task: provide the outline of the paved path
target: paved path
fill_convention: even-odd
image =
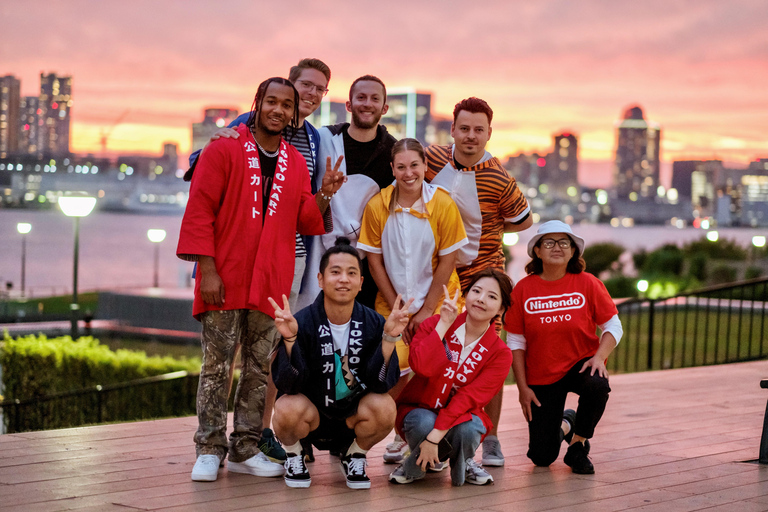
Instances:
[[[768,391],[759,388],[760,379],[768,376],[767,362],[747,363],[612,376],[612,396],[591,448],[597,474],[590,476],[573,475],[560,459],[547,469],[534,468],[525,457],[527,430],[518,406],[516,387],[507,386],[500,435],[507,459],[506,467],[489,469],[496,480],[493,486],[452,488],[447,473],[429,475],[425,480],[406,486],[389,485],[385,477],[394,467],[382,464],[383,442],[369,453],[369,473],[374,483],[369,491],[351,490],[345,486],[336,461],[323,452],[310,467],[313,480],[311,489],[287,489],[281,478],[269,479],[222,472],[216,483],[193,483],[189,476],[194,459],[192,439],[196,418],[185,418],[0,436],[0,508],[3,512],[75,510],[100,512],[142,510],[218,512],[261,509],[277,512],[358,510],[364,512],[411,510],[420,512],[553,510],[603,512],[618,510],[667,511],[768,511],[768,468],[744,461],[757,458]]]

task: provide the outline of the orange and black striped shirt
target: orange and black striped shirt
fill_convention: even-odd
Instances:
[[[483,160],[472,167],[456,170],[453,164],[453,146],[442,146],[432,145],[425,149],[428,169],[425,176],[426,180],[447,188],[459,208],[470,242],[469,247],[476,247],[476,257],[468,264],[464,260],[463,265],[457,268],[463,290],[468,285],[474,275],[481,270],[491,267],[504,271],[504,258],[502,248],[502,240],[505,222],[518,223],[523,222],[530,213],[529,204],[516,182],[496,158],[487,153]],[[470,172],[474,177],[474,190],[472,186],[472,179],[468,180]]]

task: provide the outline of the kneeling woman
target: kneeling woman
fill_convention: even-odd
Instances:
[[[558,457],[562,440],[570,443],[564,461],[577,474],[593,474],[594,468],[588,456],[590,439],[604,411],[610,390],[605,361],[620,340],[623,332],[616,308],[603,283],[591,274],[584,272],[585,264],[581,256],[584,249],[584,239],[574,235],[569,225],[559,221],[550,221],[541,225],[528,245],[528,253],[532,260],[526,267],[527,276],[518,282],[512,294],[512,306],[506,318],[507,343],[514,353],[513,369],[518,388],[521,407],[529,427],[529,449],[527,455],[538,466],[549,466]],[[563,410],[568,392],[579,394],[578,411]],[[598,325],[603,333],[599,338],[596,334]]]
[[[478,485],[490,484],[494,479],[474,459],[475,452],[485,434],[492,428],[492,422],[483,409],[503,385],[512,361],[512,354],[495,332],[495,320],[509,308],[512,283],[508,276],[494,269],[488,269],[477,274],[465,292],[466,312],[458,314],[458,291],[451,299],[447,289],[440,313],[424,321],[411,340],[409,362],[414,375],[398,398],[396,428],[410,446],[411,454],[390,476],[390,482],[405,484],[423,477],[428,468],[438,466],[446,457],[450,460],[452,484],[458,486],[466,482]]]

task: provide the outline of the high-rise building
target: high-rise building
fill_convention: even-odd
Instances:
[[[324,99],[323,100],[317,110],[311,115],[306,118],[313,126],[318,127],[332,125],[347,121],[350,115],[346,109],[346,103],[342,101],[336,101]]]
[[[432,122],[431,109],[431,93],[420,92],[412,88],[393,88],[387,92],[387,102],[389,106],[387,113],[382,117],[381,122],[397,140],[406,137],[415,138],[423,144],[435,143],[437,136],[435,127]]]
[[[578,179],[578,141],[574,134],[568,132],[564,132],[554,136],[554,148],[553,152],[547,159],[548,168],[547,178],[550,192],[562,197],[577,197]]]
[[[72,76],[59,76],[53,73],[47,74],[40,73],[40,94],[39,101],[40,115],[43,122],[41,127],[39,153],[48,156],[61,156],[69,153],[70,135],[70,123],[72,103]]]
[[[18,136],[20,93],[20,81],[11,75],[0,77],[0,158],[5,158],[11,153],[15,153],[18,149]]]
[[[192,128],[192,151],[200,150],[208,143],[212,135],[219,129],[228,126],[239,114],[237,109],[225,107],[213,107],[204,109],[204,119],[199,123],[193,123]]]
[[[614,173],[615,190],[618,198],[634,200],[656,196],[659,184],[660,146],[661,130],[658,124],[645,120],[642,109],[637,105],[626,109],[622,120],[617,123],[618,134]]]
[[[32,155],[36,155],[40,146],[40,138],[42,121],[40,108],[39,97],[32,96],[22,97],[20,101],[20,113],[18,127],[19,138],[18,149],[18,154]]]

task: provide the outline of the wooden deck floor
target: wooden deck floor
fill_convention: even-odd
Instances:
[[[276,512],[339,510],[348,507],[369,512],[392,510],[417,510],[423,512],[537,510],[590,511],[636,510],[673,511],[768,511],[768,468],[746,461],[757,458],[767,393],[758,387],[760,379],[768,376],[768,363],[759,362],[613,376],[611,400],[591,446],[596,475],[573,475],[560,459],[547,469],[533,467],[525,456],[528,433],[517,403],[516,387],[507,387],[500,435],[507,462],[504,468],[490,468],[496,482],[493,486],[452,488],[447,474],[432,474],[422,481],[404,487],[387,483],[386,476],[394,467],[381,463],[384,442],[369,452],[369,473],[373,482],[371,490],[348,490],[334,460],[322,452],[310,467],[313,481],[310,489],[288,489],[281,478],[267,479],[221,471],[216,483],[194,483],[189,477],[194,458],[192,439],[196,418],[186,418],[0,436],[0,508],[3,512],[76,510],[83,511],[116,511],[147,510],[208,512],[265,509]]]

